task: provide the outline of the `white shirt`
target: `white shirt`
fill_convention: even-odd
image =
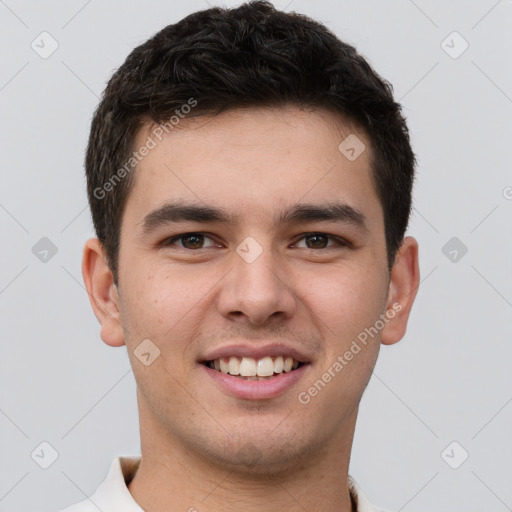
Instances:
[[[103,512],[145,512],[136,502],[130,493],[127,486],[134,476],[139,466],[141,457],[116,457],[113,462],[106,478],[100,485],[92,496],[87,499],[60,511],[61,512],[98,512],[99,509]],[[348,480],[350,492],[357,504],[357,512],[386,512],[383,510],[372,506],[363,494],[354,479],[349,475]]]

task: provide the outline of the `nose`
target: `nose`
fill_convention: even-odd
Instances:
[[[245,259],[237,253],[233,255],[233,267],[222,281],[222,287],[218,296],[217,307],[220,313],[225,317],[231,320],[238,319],[254,325],[263,325],[280,317],[287,320],[293,316],[296,306],[296,298],[290,287],[290,278],[279,255],[272,254],[270,247],[262,248],[262,252],[255,260]]]

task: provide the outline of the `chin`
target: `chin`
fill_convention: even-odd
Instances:
[[[256,476],[266,477],[289,474],[301,466],[300,461],[312,460],[310,459],[320,452],[318,440],[308,440],[302,437],[298,437],[296,432],[282,432],[278,436],[276,431],[273,436],[267,432],[260,435],[247,436],[247,431],[244,436],[234,436],[221,442],[217,442],[203,447],[201,455],[207,457],[211,463],[225,470],[234,471],[239,475],[246,475],[252,478]]]

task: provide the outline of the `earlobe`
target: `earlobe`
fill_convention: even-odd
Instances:
[[[394,264],[392,268],[389,286],[388,298],[386,308],[387,310],[386,315],[389,319],[382,332],[381,341],[383,344],[390,345],[395,343],[402,339],[405,334],[410,313],[417,291],[419,284],[419,274],[418,243],[413,237],[405,237],[397,253]]]
[[[114,346],[121,346],[125,344],[123,329],[121,323],[120,304],[118,292],[113,281],[113,275],[107,264],[102,245],[98,238],[90,238],[85,244],[83,252],[82,265],[82,273],[84,281],[94,313],[101,325],[101,338],[107,345]]]

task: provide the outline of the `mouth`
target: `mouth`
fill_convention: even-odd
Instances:
[[[264,381],[271,380],[282,374],[294,372],[306,364],[290,356],[279,356],[275,357],[267,356],[257,359],[250,357],[229,356],[231,357],[223,357],[212,360],[204,361],[203,364],[213,370],[242,380],[253,381]]]

